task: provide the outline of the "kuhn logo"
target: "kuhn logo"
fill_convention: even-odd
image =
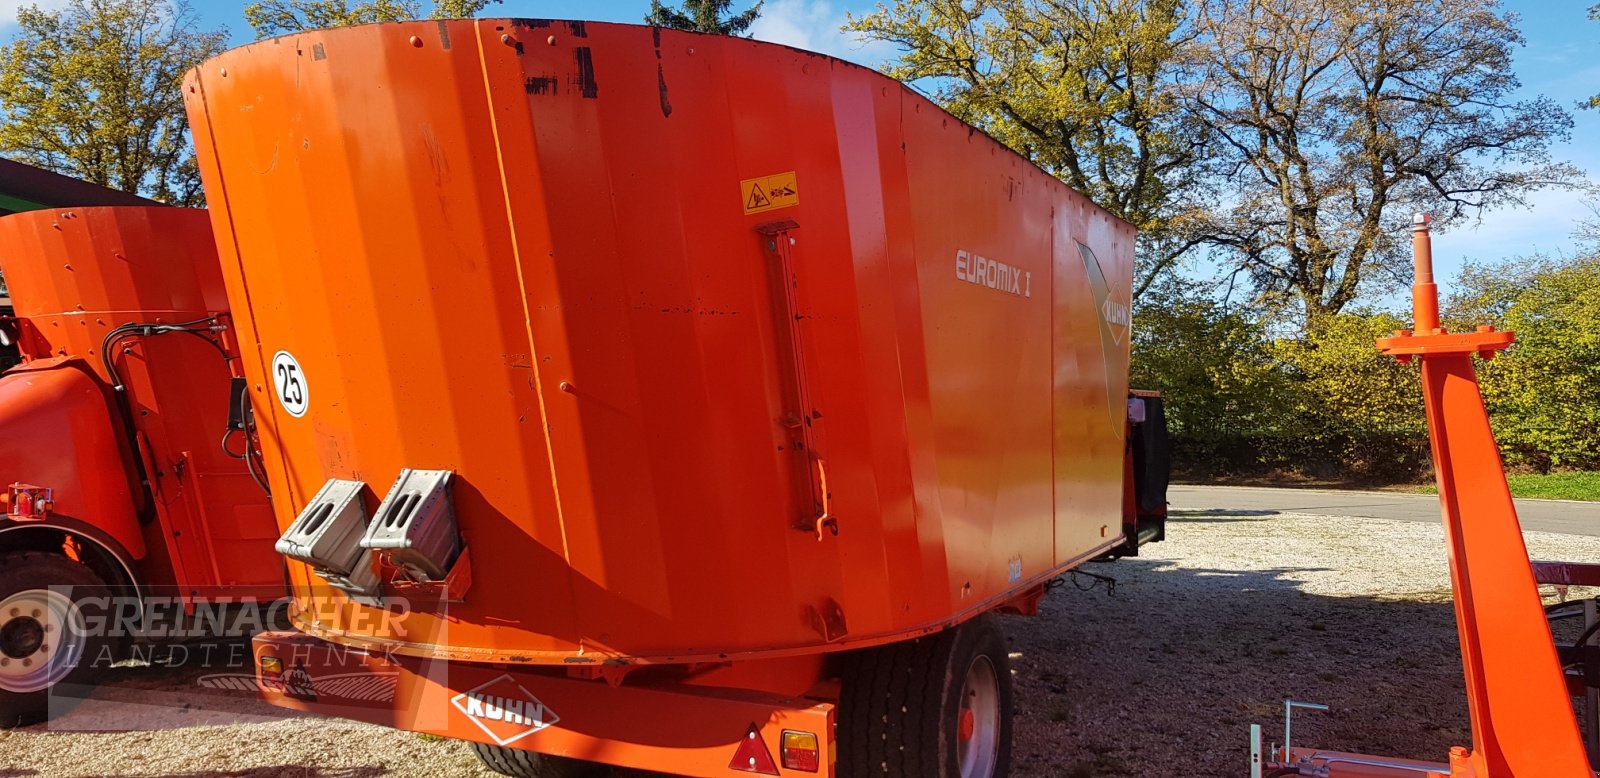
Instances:
[[[963,250],[957,250],[955,268],[957,278],[966,282],[1026,298],[1031,297],[1031,272]]]
[[[1113,300],[1107,299],[1102,306],[1102,314],[1105,322],[1115,328],[1115,338],[1118,343],[1131,325],[1131,313],[1129,305]]]
[[[508,673],[451,699],[452,704],[497,743],[504,746],[557,723],[561,719]]]
[[[1127,363],[1123,346],[1131,327],[1130,303],[1123,301],[1132,297],[1114,290],[1093,250],[1081,241],[1078,245],[1093,298],[1101,314],[1101,329],[1102,352],[1106,372],[1107,386],[1111,386],[1112,375],[1126,374]],[[1125,400],[1119,390],[1108,389],[1106,397],[1108,417],[1112,428],[1120,438],[1124,434],[1126,409]]]

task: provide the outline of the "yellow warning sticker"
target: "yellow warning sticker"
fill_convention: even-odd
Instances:
[[[740,185],[744,211],[746,215],[795,206],[799,203],[796,174],[793,170],[785,173],[743,180]]]

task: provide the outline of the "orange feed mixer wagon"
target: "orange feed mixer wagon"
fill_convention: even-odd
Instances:
[[[244,605],[271,602],[284,593],[283,563],[270,549],[277,532],[267,496],[239,456],[249,441],[233,426],[230,363],[238,358],[208,218],[203,211],[155,207],[48,208],[0,218],[0,268],[13,296],[16,316],[0,318],[4,338],[18,346],[24,362],[0,375],[0,481],[8,487],[0,517],[0,728],[30,722],[72,704],[94,673],[153,640],[190,637],[180,611],[192,614],[198,597]],[[157,614],[155,596],[167,605]]]
[[[1134,230],[993,140],[886,76],[827,57],[754,41],[634,26],[537,20],[474,20],[385,24],[294,34],[233,49],[189,73],[184,88],[283,535],[275,547],[291,561],[297,632],[267,632],[255,642],[260,683],[273,703],[471,740],[487,764],[512,775],[575,775],[602,763],[698,775],[1003,775],[1008,771],[1011,695],[1007,648],[991,612],[1033,612],[1052,578],[1130,543],[1144,495],[1129,496],[1127,371]]]

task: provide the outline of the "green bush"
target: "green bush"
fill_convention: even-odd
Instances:
[[[1179,473],[1194,478],[1291,472],[1322,478],[1410,480],[1426,467],[1427,440],[1415,367],[1403,366],[1378,352],[1373,341],[1404,325],[1392,314],[1363,311],[1326,317],[1300,338],[1272,338],[1267,317],[1244,306],[1225,306],[1199,293],[1166,287],[1140,298],[1136,315],[1132,373],[1134,386],[1163,390],[1174,446],[1174,461]]]
[[[1460,331],[1481,323],[1493,323],[1517,333],[1516,343],[1504,354],[1480,366],[1481,385],[1503,456],[1512,467],[1547,472],[1553,469],[1600,469],[1600,257],[1591,256],[1566,259],[1536,258],[1466,267],[1447,306],[1449,324]]]
[[[1428,442],[1417,365],[1403,365],[1377,351],[1374,340],[1409,326],[1405,317],[1381,310],[1361,309],[1319,317],[1298,334],[1273,333],[1277,322],[1255,308],[1224,305],[1202,293],[1169,284],[1153,289],[1137,301],[1132,372],[1134,387],[1161,389],[1165,395],[1177,469],[1189,477],[1295,472],[1314,477],[1409,481],[1427,472]],[[1459,332],[1489,322],[1517,332],[1517,342],[1499,358],[1478,363],[1482,387],[1504,458],[1513,468],[1534,471],[1600,469],[1600,256],[1557,260],[1539,258],[1489,265],[1469,265],[1451,287],[1456,291],[1446,305],[1446,325]]]

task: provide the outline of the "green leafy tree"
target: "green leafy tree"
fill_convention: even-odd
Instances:
[[[1163,391],[1168,423],[1191,467],[1244,439],[1270,434],[1285,416],[1285,409],[1293,403],[1293,387],[1285,382],[1271,350],[1271,342],[1264,319],[1249,308],[1226,305],[1204,293],[1164,278],[1136,302],[1131,350],[1130,386]]]
[[[1420,472],[1429,449],[1418,369],[1378,352],[1374,341],[1407,326],[1398,316],[1390,312],[1362,309],[1327,315],[1300,337],[1278,339],[1271,349],[1295,392],[1285,430],[1306,444],[1296,450],[1299,467],[1344,476],[1406,479]]]
[[[1373,340],[1404,325],[1394,314],[1364,310],[1327,316],[1311,333],[1292,337],[1274,336],[1271,318],[1251,306],[1228,305],[1170,278],[1158,282],[1136,303],[1131,385],[1163,391],[1178,470],[1197,477],[1222,472],[1240,474],[1300,472],[1314,477],[1408,480],[1424,468],[1428,448],[1416,369],[1378,353]]]
[[[933,98],[958,117],[981,128],[1140,230],[1138,297],[1170,266],[1205,239],[1209,181],[1206,128],[1182,112],[1180,83],[1190,32],[1182,2],[1175,0],[897,0],[861,18],[851,17],[846,28],[897,45],[903,54],[886,68],[887,75],[928,88]]]
[[[246,6],[243,13],[258,39],[293,32],[379,22],[403,21],[422,17],[422,4],[416,0],[364,0],[360,2],[345,0],[262,0]],[[499,0],[437,0],[429,17],[439,19],[472,17]]]
[[[59,11],[27,6],[18,12],[16,36],[0,53],[0,153],[17,160],[95,183],[181,205],[199,205],[204,200],[181,95],[183,73],[226,48],[224,31],[197,31],[197,20],[187,4],[165,0],[75,0]]]
[[[1535,257],[1494,264],[1470,264],[1464,269],[1446,308],[1449,326],[1462,330],[1478,324],[1493,324],[1516,332],[1516,342],[1503,354],[1480,366],[1481,384],[1503,455],[1509,464],[1544,471],[1569,468],[1600,469],[1600,343],[1600,255],[1592,254],[1566,259]]]
[[[730,13],[733,0],[683,0],[681,8],[675,8],[658,0],[651,0],[651,11],[644,19],[645,24],[712,34],[743,35],[759,16],[764,0],[759,0],[747,10],[737,13]]]
[[[1514,14],[1500,12],[1495,0],[1203,0],[1195,19],[1198,76],[1190,85],[1189,107],[1221,141],[1216,148],[1231,170],[1217,239],[1266,295],[1299,302],[1308,320],[1344,310],[1373,276],[1403,284],[1410,276],[1405,224],[1414,210],[1442,214],[1444,224],[1507,203],[1522,203],[1526,194],[1544,187],[1579,185],[1582,177],[1574,167],[1550,160],[1549,144],[1567,136],[1572,118],[1549,98],[1517,99],[1519,83],[1511,69],[1513,49],[1523,43]]]

